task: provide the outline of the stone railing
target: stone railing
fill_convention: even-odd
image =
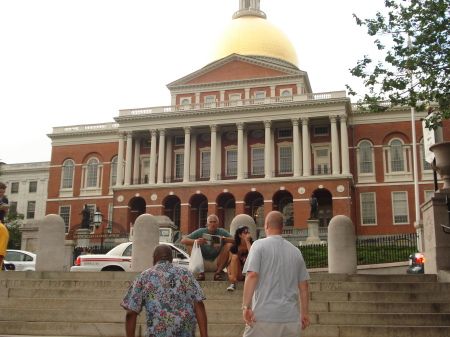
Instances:
[[[299,95],[255,98],[227,101],[220,101],[205,103],[207,102],[199,103],[192,103],[183,105],[165,106],[134,109],[128,109],[120,110],[119,115],[123,116],[149,114],[176,112],[182,112],[186,111],[233,107],[242,106],[247,106],[261,104],[272,104],[290,102],[296,102],[327,99],[340,98],[346,98],[346,91],[334,91],[336,92],[317,93],[303,94]]]
[[[79,125],[70,126],[54,127],[53,128],[53,134],[75,132],[73,133],[80,132],[106,130],[116,129],[120,126],[119,125],[118,123],[103,123],[99,124]]]

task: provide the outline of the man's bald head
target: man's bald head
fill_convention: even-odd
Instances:
[[[281,232],[283,228],[283,224],[284,220],[283,216],[280,212],[276,211],[271,211],[267,216],[266,218],[266,222],[268,229]]]
[[[155,247],[155,249],[153,255],[154,264],[162,260],[166,260],[170,262],[172,262],[173,259],[172,250],[170,246],[166,244],[160,244]]]

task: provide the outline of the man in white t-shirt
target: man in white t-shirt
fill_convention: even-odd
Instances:
[[[283,215],[277,211],[272,211],[267,215],[264,227],[267,238],[254,241],[243,270],[243,274],[246,274],[242,306],[244,321],[247,323],[243,337],[275,337],[279,336],[288,337],[298,337],[303,329],[310,325],[308,310],[308,284],[309,276],[301,253],[299,249],[281,237],[283,226]],[[301,305],[299,313],[298,297],[299,293]]]

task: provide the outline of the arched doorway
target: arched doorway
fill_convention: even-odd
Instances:
[[[294,226],[294,215],[293,198],[291,193],[287,191],[279,191],[274,195],[273,199],[274,209],[282,213],[284,218],[284,226]]]
[[[164,209],[164,215],[165,215],[170,218],[179,231],[180,227],[180,223],[181,203],[179,197],[172,195],[173,196],[169,196],[165,199],[163,203]]]
[[[332,196],[329,190],[325,189],[318,189],[313,192],[318,202],[318,211],[319,227],[328,227],[329,223],[333,216],[332,200]]]
[[[130,200],[129,205],[130,209],[130,213],[129,220],[130,218],[130,223],[134,224],[137,218],[141,215],[146,213],[146,204],[145,200],[141,197],[135,197]]]
[[[235,216],[235,199],[233,195],[229,193],[223,193],[219,195],[217,199],[218,211],[221,214],[218,214],[220,220],[221,219],[222,227],[228,231],[230,230],[230,225],[232,221]]]
[[[199,228],[203,228],[205,227],[208,214],[208,201],[206,197],[202,194],[198,194],[191,197],[190,202],[191,207],[190,212],[189,233]]]
[[[247,194],[244,200],[246,206],[245,209],[246,214],[253,218],[257,227],[262,228],[264,227],[264,199],[262,195],[258,192],[252,192]]]

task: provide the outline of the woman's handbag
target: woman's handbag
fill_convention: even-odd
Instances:
[[[202,254],[201,249],[197,242],[197,240],[195,240],[191,253],[189,265],[189,270],[194,274],[203,273],[204,271],[204,267]]]

